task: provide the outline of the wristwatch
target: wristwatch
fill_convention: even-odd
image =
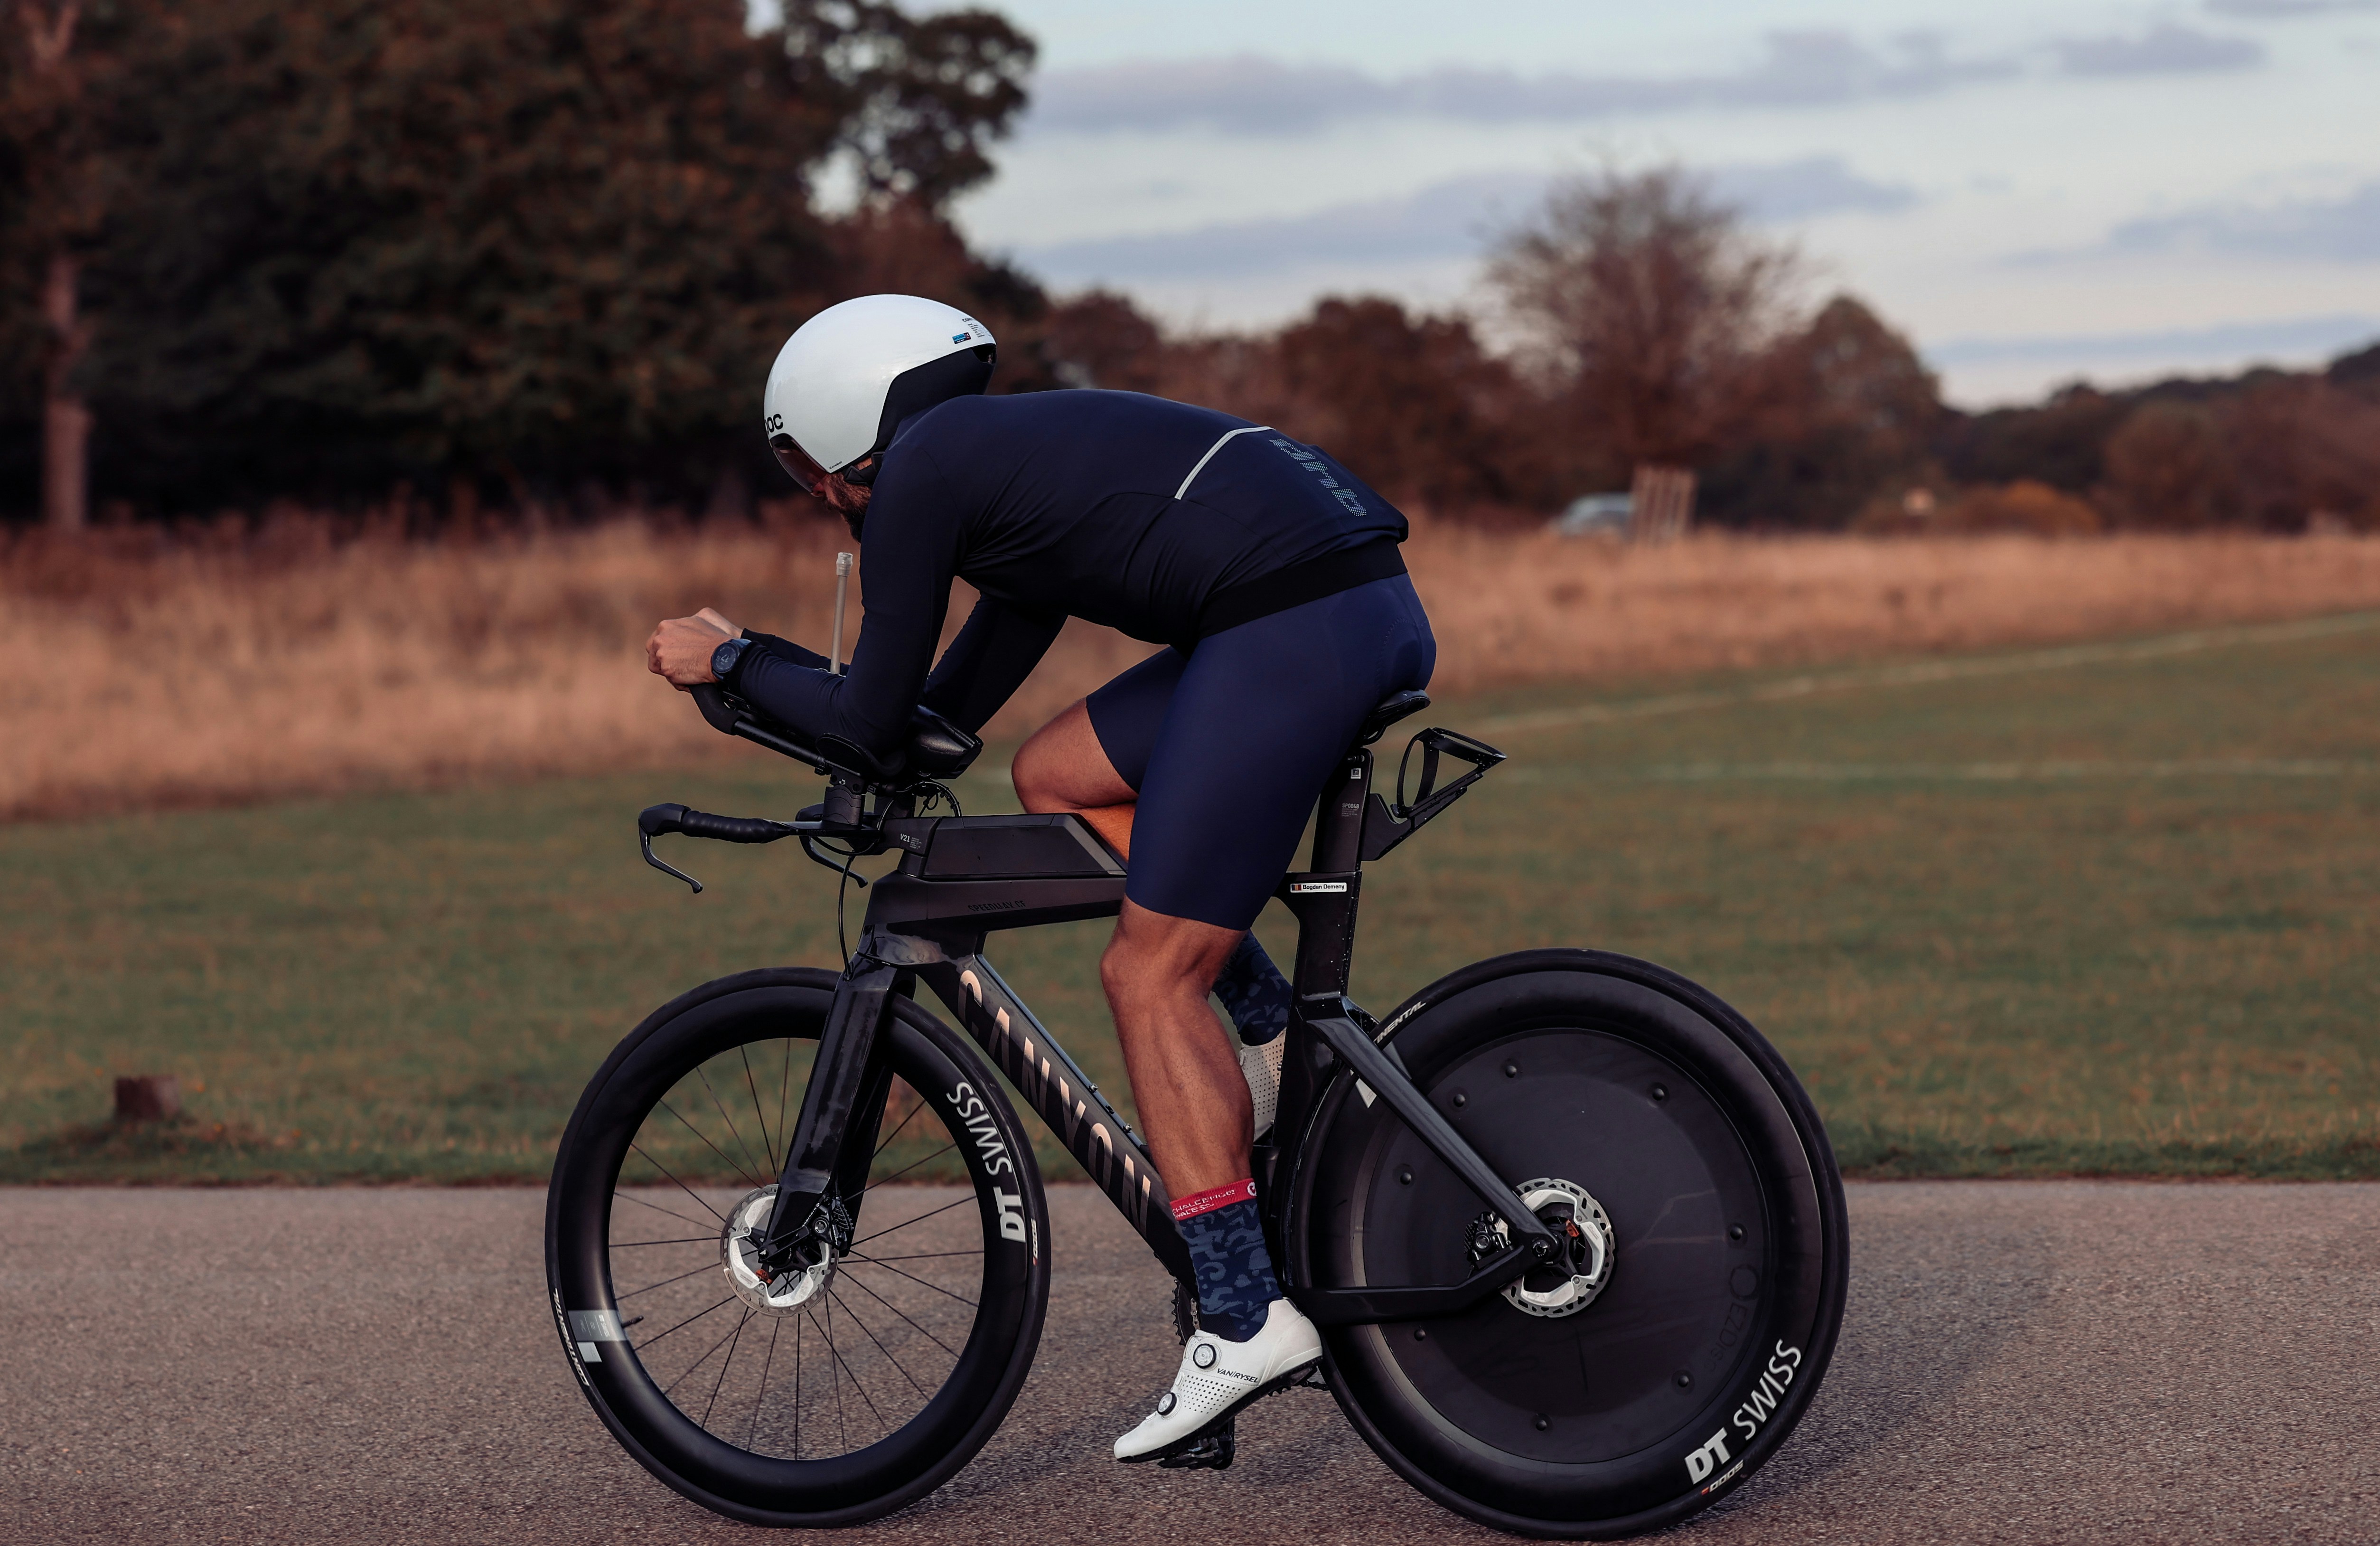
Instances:
[[[753,640],[740,637],[726,640],[716,647],[710,658],[710,668],[717,682],[724,687],[729,683],[744,653],[752,647]]]

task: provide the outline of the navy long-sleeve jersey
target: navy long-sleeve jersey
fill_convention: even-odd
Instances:
[[[769,635],[743,656],[731,686],[765,713],[812,735],[836,735],[881,756],[900,746],[912,706],[921,702],[972,732],[979,729],[1026,678],[1072,615],[1139,639],[1189,647],[1213,598],[1335,552],[1405,538],[1404,516],[1318,450],[1224,413],[1132,393],[1068,390],[952,399],[906,420],[888,448],[861,530],[865,618],[846,676],[828,674],[824,657]],[[929,677],[954,576],[975,587],[982,598]]]

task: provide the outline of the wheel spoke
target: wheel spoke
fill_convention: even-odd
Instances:
[[[722,1117],[736,1143],[755,1170],[759,1169],[759,1163],[751,1154],[748,1142],[741,1138],[740,1131],[718,1097],[707,1073],[707,1067],[698,1065],[696,1071],[713,1104]]]
[[[957,1149],[957,1143],[953,1141],[941,1149],[920,1159],[894,1173],[872,1183],[863,1190],[863,1196],[926,1163]]]
[[[699,1221],[669,1209],[662,1208],[631,1193],[618,1190],[615,1186],[613,1199],[633,1202],[698,1227],[704,1227]],[[694,1199],[700,1203],[701,1199],[698,1197]]]
[[[954,1360],[959,1357],[958,1353],[866,1283],[856,1278],[848,1278],[848,1282],[854,1286],[867,1293],[921,1335],[940,1347]]]
[[[885,1136],[878,1145],[871,1157],[871,1162],[881,1153],[918,1114],[926,1109],[927,1103],[921,1095],[911,1110],[895,1127],[892,1133]]]
[[[754,1311],[747,1306],[732,1336],[713,1387],[698,1425],[708,1430],[708,1419],[714,1406],[740,1340],[741,1332],[751,1319]]]
[[[658,1102],[659,1108],[667,1112],[698,1138],[743,1179],[756,1187],[766,1184],[753,1178],[750,1173],[737,1162],[725,1155],[710,1138],[675,1111],[665,1098]]]
[[[650,1338],[641,1344],[635,1345],[632,1350],[639,1354],[674,1332],[698,1320],[727,1304],[735,1302],[735,1296],[731,1295]]]
[[[763,1148],[771,1172],[780,1171],[780,1166],[766,1119],[765,1111],[758,1092],[748,1055],[748,1045],[737,1048],[747,1078],[747,1090],[753,1099],[755,1119],[763,1138]]]
[[[773,1363],[773,1353],[784,1318],[772,1316],[770,1341],[764,1361],[763,1374],[754,1402],[752,1418],[747,1429],[747,1450],[751,1449],[757,1435],[757,1423],[763,1405]]]
[[[856,1259],[861,1265],[882,1266],[884,1270],[950,1297],[970,1308],[977,1308],[977,1303],[929,1281],[896,1267],[885,1266],[880,1261],[860,1259]]]
[[[656,1160],[638,1144],[632,1142],[631,1147],[633,1150],[651,1163],[669,1180],[724,1225],[727,1220],[664,1166]]]
[[[707,1262],[694,1270],[615,1296],[615,1300],[623,1300],[669,1285],[716,1269],[715,1264]]]
[[[893,1257],[868,1256],[853,1251],[845,1252],[845,1259],[876,1263],[967,1256],[979,1257],[984,1253],[979,1249],[973,1250],[917,1253]]]
[[[971,1193],[944,1206],[905,1221],[852,1242],[851,1248],[846,1248],[846,1255],[858,1245],[913,1225],[965,1204],[978,1201],[976,1196]]]
[[[834,1344],[832,1324],[832,1307],[830,1304],[828,1322],[823,1333],[830,1359],[830,1371],[838,1414],[838,1439],[844,1452],[848,1454],[849,1446],[840,1386],[842,1360]]]
[[[842,1309],[845,1316],[860,1328],[879,1351],[923,1398],[927,1393],[890,1352],[881,1340],[866,1325],[850,1304],[843,1299],[830,1288],[829,1293],[834,1303]]]
[[[881,1430],[889,1432],[890,1429],[856,1374],[844,1358],[835,1342],[832,1331],[833,1302],[832,1294],[827,1308],[829,1354],[834,1362],[852,1381],[855,1392],[868,1406]],[[842,1434],[842,1412],[839,1382],[837,1386],[839,1433]],[[850,1448],[846,1435],[842,1438],[847,1453]]]
[[[714,1234],[701,1236],[625,1242],[612,1242],[611,1248],[617,1249],[690,1243],[711,1245],[717,1243],[717,1237]]]
[[[745,1320],[748,1319],[750,1312],[748,1306],[744,1317],[739,1320],[735,1327],[714,1342],[706,1351],[684,1369],[666,1386],[662,1387],[662,1394],[666,1396],[705,1362],[712,1353],[716,1352],[739,1332]]]

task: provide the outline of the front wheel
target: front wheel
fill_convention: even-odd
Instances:
[[[837,979],[828,971],[785,968],[744,973],[697,989],[656,1012],[618,1047],[586,1089],[563,1138],[548,1199],[547,1260],[552,1309],[572,1369],[602,1421],[630,1455],[677,1491],[722,1515],[764,1526],[842,1526],[890,1513],[936,1488],[982,1447],[1014,1401],[1038,1345],[1048,1295],[1047,1211],[1033,1153],[992,1073],[957,1034],[909,1001],[896,997],[854,1118],[836,1192],[851,1217],[847,1248],[791,1273],[760,1271],[748,1236],[765,1222]]]
[[[1455,1317],[1330,1329],[1324,1337],[1334,1389],[1354,1426],[1391,1467],[1446,1507],[1510,1532],[1611,1540],[1673,1523],[1738,1485],[1775,1453],[1807,1408],[1834,1349],[1847,1288],[1848,1235],[1840,1175],[1815,1109],[1783,1061],[1749,1023],[1707,992],[1658,967],[1606,953],[1544,949],[1478,963],[1424,990],[1389,1019],[1389,1041],[1432,1104],[1569,1246],[1569,1256]],[[1455,1283],[1504,1243],[1498,1218],[1371,1093],[1343,1076],[1326,1090],[1303,1147],[1287,1231],[1300,1282],[1330,1287]]]

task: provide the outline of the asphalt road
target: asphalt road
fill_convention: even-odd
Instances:
[[[653,1481],[613,1447],[570,1381],[542,1303],[541,1194],[524,1190],[0,1190],[0,1541],[751,1542],[771,1538],[702,1513]],[[1723,1506],[1674,1533],[1691,1542],[2365,1541],[2380,1539],[2380,1187],[1967,1183],[1853,1187],[1853,1286],[1840,1354],[1812,1413],[1783,1455]],[[1239,1465],[1222,1475],[1117,1467],[1105,1452],[1172,1371],[1164,1277],[1095,1195],[1071,1187],[1053,1193],[1057,1277],[1041,1358],[1013,1416],[976,1463],[928,1501],[849,1537],[868,1541],[1309,1542],[1500,1540],[1427,1503],[1373,1459],[1323,1394],[1263,1402],[1242,1420]]]

